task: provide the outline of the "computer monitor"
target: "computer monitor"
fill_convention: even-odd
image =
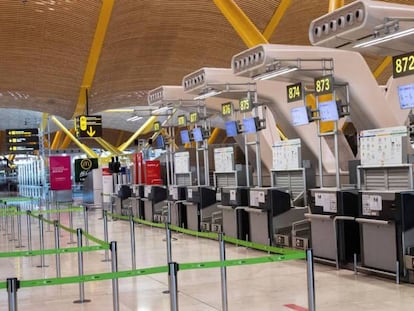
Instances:
[[[228,121],[225,123],[226,129],[226,133],[227,137],[233,137],[237,136],[239,131],[238,130],[238,126],[237,121]]]
[[[182,144],[189,143],[190,141],[189,133],[188,130],[184,130],[180,131],[181,140]]]
[[[339,118],[339,116],[337,104],[335,100],[330,101],[320,102],[318,106],[319,110],[319,114],[321,121],[337,121]]]
[[[244,133],[253,133],[257,132],[258,128],[258,118],[256,117],[252,117],[250,118],[244,118],[243,121]]]
[[[163,149],[165,148],[165,144],[164,137],[161,135],[159,135],[156,140],[156,145],[158,149]]]
[[[291,113],[292,125],[295,126],[299,126],[309,124],[309,121],[308,110],[306,106],[299,106],[301,107],[296,107],[291,109]]]
[[[414,108],[414,84],[410,84],[406,85],[398,86],[398,92],[400,107],[402,109],[409,109]]]
[[[192,131],[193,136],[194,140],[194,141],[199,142],[203,141],[202,129],[199,126],[198,128],[194,128]]]

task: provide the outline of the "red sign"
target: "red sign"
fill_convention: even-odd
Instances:
[[[71,171],[71,160],[70,156],[51,156],[49,159],[50,184],[50,190],[72,190]]]
[[[163,182],[161,178],[161,168],[160,161],[158,160],[147,160],[145,163],[145,169],[146,175],[145,184],[149,185],[162,184]]]
[[[135,154],[134,155],[134,175],[135,184],[143,184],[145,175],[143,161],[143,156],[142,152],[140,152]]]

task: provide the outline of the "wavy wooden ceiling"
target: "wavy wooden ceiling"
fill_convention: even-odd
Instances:
[[[91,92],[90,111],[95,112],[105,109],[146,104],[146,91],[162,85],[179,85],[183,76],[204,66],[229,67],[232,56],[246,47],[236,33],[222,15],[212,0],[191,1],[187,0],[116,0]],[[9,107],[42,111],[68,118],[72,116],[78,97],[82,79],[101,6],[101,0],[0,0],[0,107]],[[308,26],[311,20],[328,11],[328,1],[294,0],[270,40],[271,43],[297,44],[308,44]],[[280,2],[275,0],[236,0],[237,4],[243,9],[260,31],[263,31]],[[367,60],[372,70],[381,63],[382,58],[367,55]],[[378,81],[385,83],[390,75],[388,68]],[[392,2],[414,4],[414,0],[397,0]]]

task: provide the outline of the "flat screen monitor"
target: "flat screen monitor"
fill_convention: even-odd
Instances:
[[[199,142],[203,141],[203,137],[201,128],[199,126],[198,128],[194,128],[192,132],[193,134],[194,141]]]
[[[339,117],[337,105],[336,101],[332,101],[320,102],[318,108],[319,106],[319,113],[321,121],[335,121],[339,119]]]
[[[238,135],[238,126],[236,121],[228,121],[225,123],[226,129],[226,133],[227,137],[234,137]]]
[[[414,84],[407,84],[409,85],[398,86],[398,92],[400,107],[402,109],[409,109],[414,108]]]
[[[299,126],[309,124],[309,120],[307,107],[305,106],[299,106],[301,107],[296,107],[291,109],[291,113],[292,123],[293,126]]]
[[[182,144],[189,143],[190,141],[189,134],[188,130],[184,130],[180,131],[181,140]]]
[[[244,133],[253,133],[257,132],[257,119],[254,117],[250,117],[252,118],[245,118],[243,119]]]
[[[165,144],[164,137],[161,135],[159,135],[156,140],[156,145],[158,149],[163,149],[165,148]]]

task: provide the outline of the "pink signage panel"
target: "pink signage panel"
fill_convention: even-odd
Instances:
[[[50,181],[50,190],[72,190],[71,171],[71,160],[70,156],[51,156],[49,159]]]

